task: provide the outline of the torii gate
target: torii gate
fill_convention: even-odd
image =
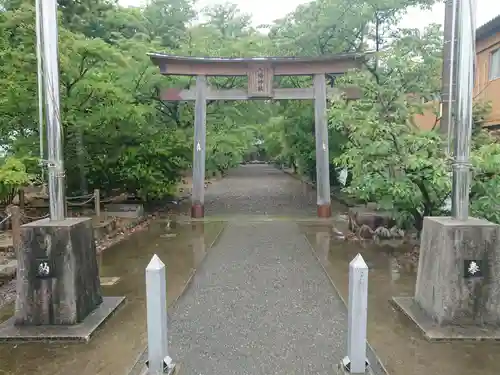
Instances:
[[[161,99],[167,101],[195,101],[194,144],[192,202],[191,218],[204,218],[205,145],[206,137],[206,100],[297,99],[314,99],[315,105],[316,169],[317,177],[317,213],[320,218],[331,217],[328,135],[326,109],[328,96],[337,96],[341,93],[335,88],[327,88],[325,74],[343,74],[354,68],[360,68],[365,58],[365,54],[344,54],[322,57],[306,57],[302,58],[290,57],[226,58],[177,56],[155,53],[149,54],[153,63],[160,68],[161,75],[174,75],[196,76],[196,89],[179,89],[171,88],[161,93]],[[248,76],[247,90],[236,89],[214,90],[207,86],[206,76]],[[273,88],[273,76],[298,76],[314,76],[314,84],[312,88]],[[360,93],[355,88],[344,91],[348,99],[357,99]]]

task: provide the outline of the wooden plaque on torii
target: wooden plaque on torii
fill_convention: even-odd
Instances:
[[[253,64],[249,64],[249,67],[247,75],[248,79],[248,85],[247,89],[249,98],[272,98],[273,94],[273,76],[274,76],[272,67],[270,64],[262,63],[260,64],[257,63]]]

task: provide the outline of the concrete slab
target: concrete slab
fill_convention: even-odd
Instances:
[[[457,341],[500,341],[500,327],[490,326],[478,326],[474,325],[468,326],[448,325],[440,326],[421,309],[415,301],[413,297],[393,297],[391,301],[394,306],[408,317],[418,328],[423,334],[428,341],[435,342],[440,341],[444,342]]]
[[[144,208],[142,204],[127,204],[124,203],[120,204],[112,204],[106,205],[104,209],[107,215],[116,217],[125,218],[140,218],[144,216]]]
[[[64,341],[88,342],[99,327],[103,325],[106,320],[110,318],[115,311],[125,302],[125,297],[104,297],[102,302],[99,307],[87,316],[82,323],[74,325],[50,325],[28,326],[15,326],[15,316],[0,324],[0,342],[30,342],[35,341],[50,342],[55,341],[59,342]]]

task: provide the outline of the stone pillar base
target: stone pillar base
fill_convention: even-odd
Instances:
[[[325,204],[323,205],[318,205],[317,208],[317,214],[319,218],[330,218],[331,216],[331,205],[329,204]]]
[[[21,226],[21,245],[17,255],[18,264],[17,283],[17,297],[15,309],[15,325],[74,325],[80,323],[103,302],[101,291],[92,222],[91,218],[80,217],[54,221],[47,219],[39,220]]]
[[[397,306],[414,320],[428,339],[452,339],[469,338],[488,336],[477,329],[480,327],[500,325],[500,226],[485,220],[473,218],[461,221],[448,217],[426,217],[424,221],[421,244],[415,295],[411,302],[402,297],[393,299]],[[497,332],[493,336],[498,336],[498,330],[492,330]]]
[[[193,204],[191,208],[191,217],[194,218],[203,218],[204,216],[204,206],[201,204]]]

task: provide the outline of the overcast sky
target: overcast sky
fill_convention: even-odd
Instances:
[[[269,23],[284,16],[295,9],[299,5],[308,1],[306,0],[231,0],[230,2],[237,4],[243,12],[252,14],[255,25]],[[411,10],[405,17],[402,26],[422,29],[430,23],[443,23],[444,17],[444,4],[438,4],[430,11]],[[476,0],[477,8],[477,17],[476,24],[478,27],[482,25],[500,14],[500,1],[496,0]],[[226,2],[223,0],[198,0],[198,9],[205,6]],[[123,5],[141,5],[146,0],[118,0]]]

